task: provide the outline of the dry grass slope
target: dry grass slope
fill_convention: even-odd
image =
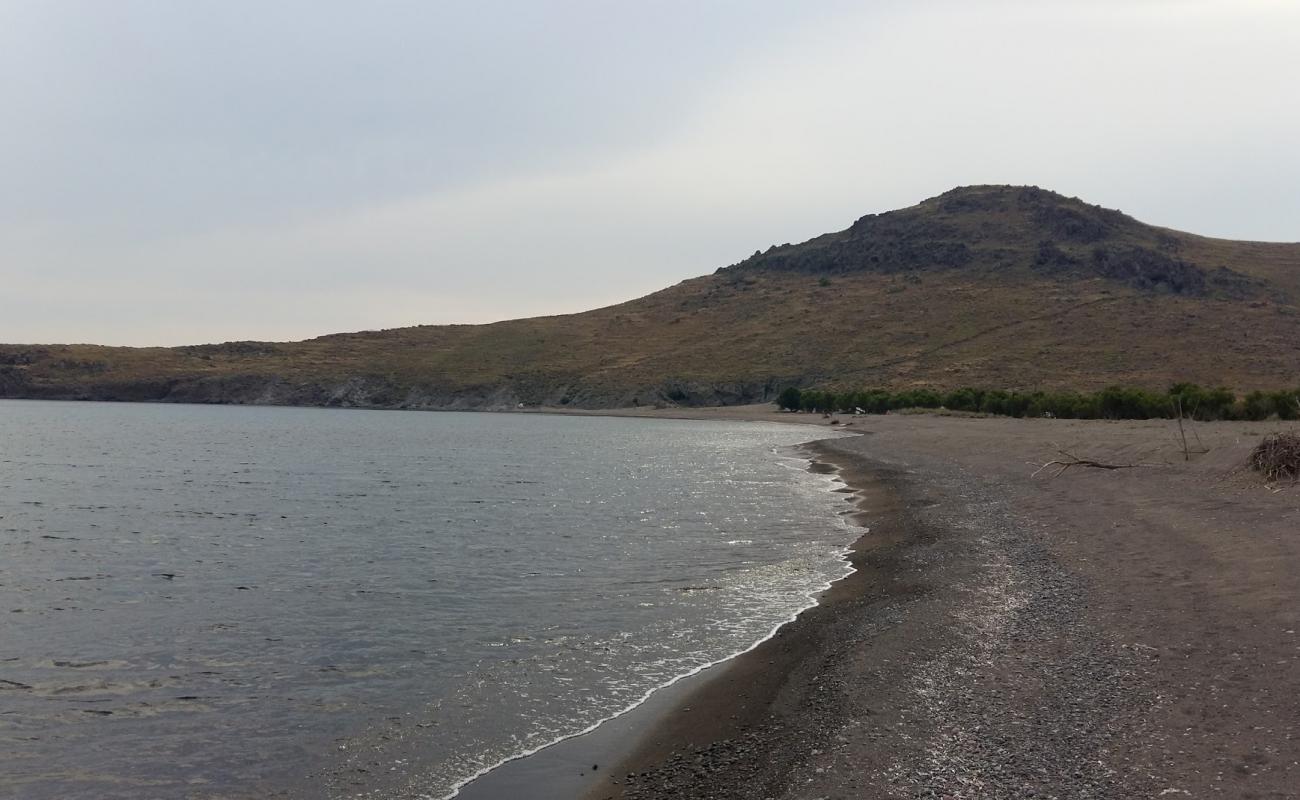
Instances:
[[[1245,390],[1300,384],[1300,245],[1221,241],[1149,226],[1123,215],[1031,187],[960,188],[907,209],[862,218],[844,231],[756,254],[745,261],[630,302],[579,314],[470,326],[430,326],[332,335],[295,343],[240,342],[180,348],[114,348],[91,345],[0,345],[0,396],[447,408],[512,407],[520,403],[604,407],[638,404],[728,404],[768,400],[785,385],[838,387],[987,385],[1018,389],[1049,388],[1095,389],[1114,382],[1159,387],[1181,380]]]

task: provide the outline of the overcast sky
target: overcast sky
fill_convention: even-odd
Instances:
[[[0,341],[177,344],[244,339],[299,339],[330,332],[571,312],[625,300],[740,260],[757,249],[844,228],[862,214],[906,206],[960,184],[1033,183],[1175,228],[1230,238],[1300,241],[1300,2],[1235,0],[944,2],[587,1],[439,2],[0,0]]]

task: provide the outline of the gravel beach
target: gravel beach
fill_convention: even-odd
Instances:
[[[1269,485],[1241,468],[1249,449],[1279,423],[1197,423],[1191,435],[1203,452],[1186,459],[1174,423],[1041,420],[890,415],[844,419],[860,436],[810,444],[816,468],[836,471],[854,493],[865,532],[851,557],[858,570],[774,638],[733,662],[652,725],[635,750],[588,794],[588,798],[977,798],[1300,797],[1300,489]],[[1132,469],[1037,470],[1064,451]],[[753,408],[675,412],[671,415],[815,421]]]

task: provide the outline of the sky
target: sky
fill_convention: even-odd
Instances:
[[[295,340],[333,332],[569,313],[631,299],[740,260],[758,249],[845,228],[859,216],[914,204],[961,184],[1034,184],[1123,211],[1149,222],[1212,236],[1275,241],[1300,241],[1300,3],[1287,0],[1039,0],[1015,1],[521,0],[337,2],[333,0],[0,0],[0,342],[172,345],[239,340]]]

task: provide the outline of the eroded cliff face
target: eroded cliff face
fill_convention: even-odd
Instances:
[[[520,386],[508,383],[470,387],[408,386],[377,376],[352,376],[336,382],[292,382],[276,376],[245,375],[122,382],[98,382],[81,385],[28,386],[17,376],[0,371],[0,398],[249,405],[270,405],[423,410],[507,410],[543,407],[592,409],[637,407],[736,405],[772,401],[779,390],[777,381],[721,383],[670,381],[658,385],[630,388],[587,386],[580,383],[545,386],[532,382]],[[794,378],[778,385],[797,385],[802,379]]]

